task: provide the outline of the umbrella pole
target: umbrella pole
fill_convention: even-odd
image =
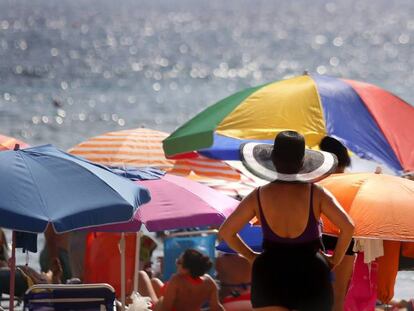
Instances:
[[[125,283],[125,235],[123,231],[121,234],[120,246],[121,254],[121,295],[122,311],[125,311],[126,292]]]
[[[16,260],[15,255],[16,235],[14,230],[12,233],[12,255],[10,259],[10,274],[9,303],[9,310],[12,311],[14,310],[14,304],[15,284],[15,280]]]
[[[138,293],[139,275],[140,257],[140,248],[141,242],[140,244],[141,238],[141,232],[137,232],[136,235],[136,239],[135,256],[135,260],[134,279],[134,293]]]

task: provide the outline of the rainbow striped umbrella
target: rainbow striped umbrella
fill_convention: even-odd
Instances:
[[[29,145],[21,141],[14,138],[2,135],[0,135],[0,151],[11,150],[13,150],[16,144],[20,145],[19,146],[19,149],[21,149],[29,147]]]
[[[186,176],[192,173],[205,178],[213,178],[231,181],[238,181],[240,178],[239,172],[224,162],[208,158],[195,153],[189,158],[174,160],[166,159],[162,146],[162,140],[166,138],[168,134],[163,132],[144,128],[135,129],[111,132],[91,138],[71,148],[68,152],[77,156],[83,157],[90,161],[101,164],[110,166],[129,167],[155,167],[176,175]]]
[[[163,143],[165,154],[170,157],[195,151],[214,159],[240,160],[239,148],[242,143],[253,141],[272,143],[274,138],[280,131],[288,129],[295,130],[303,134],[309,147],[315,147],[325,135],[331,135],[339,139],[352,151],[362,158],[372,159],[385,164],[397,173],[414,170],[414,121],[414,108],[396,96],[374,85],[353,80],[349,80],[317,75],[306,75],[246,89],[228,97],[207,108],[175,131]]]

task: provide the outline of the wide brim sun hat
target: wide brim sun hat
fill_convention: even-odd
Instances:
[[[301,183],[308,183],[318,181],[330,175],[335,171],[337,164],[337,159],[335,155],[327,152],[305,149],[303,158],[300,167],[296,173],[289,173],[278,171],[273,163],[272,159],[273,145],[271,144],[253,143],[244,143],[240,149],[241,155],[241,159],[245,167],[253,174],[263,179],[270,181],[296,182]]]

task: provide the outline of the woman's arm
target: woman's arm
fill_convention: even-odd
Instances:
[[[328,192],[321,187],[316,185],[320,200],[320,212],[326,216],[334,225],[338,227],[340,231],[338,236],[338,240],[333,255],[329,260],[333,268],[341,262],[351,241],[354,231],[354,224],[352,220],[333,196]]]
[[[256,214],[255,207],[257,199],[257,190],[253,190],[243,201],[242,200],[236,210],[227,218],[220,228],[218,236],[219,240],[225,240],[228,245],[234,250],[246,258],[251,263],[253,262],[257,255],[255,252],[242,241],[238,233]]]
[[[218,292],[218,287],[215,281],[208,275],[205,276],[208,277],[209,281],[210,288],[211,294],[210,292],[209,306],[209,310],[212,311],[226,311],[221,303],[220,304]]]

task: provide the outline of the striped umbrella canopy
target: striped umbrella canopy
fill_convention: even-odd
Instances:
[[[303,134],[309,147],[315,147],[325,135],[329,135],[338,138],[349,149],[360,157],[384,163],[398,173],[414,170],[414,155],[412,151],[414,146],[414,108],[396,96],[374,85],[353,80],[349,80],[317,75],[304,75],[243,90],[226,98],[207,108],[175,131],[162,143],[167,158],[195,150],[202,154],[215,159],[240,160],[240,144],[251,141],[272,143],[276,135],[283,130],[295,130]]]
[[[86,158],[90,161],[110,166],[127,167],[155,167],[176,175],[186,176],[193,172],[200,177],[222,179],[232,181],[238,181],[240,178],[238,171],[222,161],[210,159],[195,153],[189,158],[174,160],[167,159],[162,148],[162,140],[168,136],[168,133],[144,128],[135,129],[111,132],[101,135],[93,137],[83,142],[68,150],[69,153]]]
[[[16,144],[18,144],[20,149],[26,148],[30,146],[24,142],[14,138],[2,135],[0,135],[0,151],[11,150],[13,150]]]

